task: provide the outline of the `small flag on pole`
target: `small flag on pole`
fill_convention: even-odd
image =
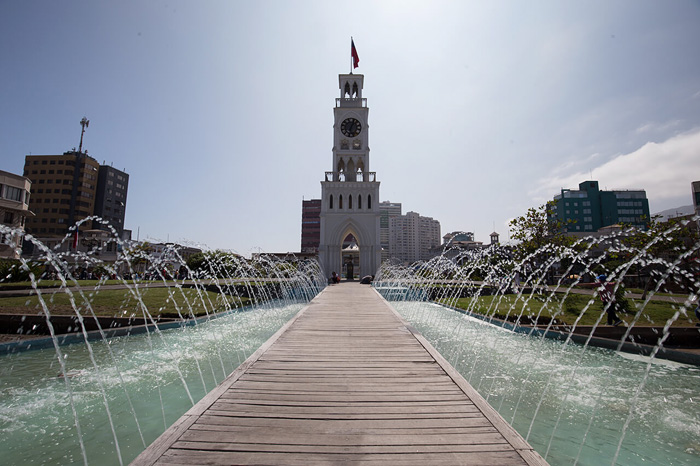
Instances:
[[[359,63],[359,56],[355,47],[353,39],[351,37],[351,53],[353,69],[358,67]]]
[[[73,241],[73,249],[76,250],[77,250],[78,244],[79,235],[79,231],[76,227],[75,235]]]

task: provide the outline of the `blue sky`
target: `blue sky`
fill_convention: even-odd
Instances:
[[[131,174],[125,225],[142,239],[187,241],[246,254],[258,251],[299,251],[301,200],[319,197],[323,173],[331,168],[333,101],[339,95],[337,75],[350,71],[350,35],[357,45],[369,108],[371,167],[381,182],[380,197],[441,221],[442,234],[456,230],[472,231],[483,242],[494,228],[507,240],[507,221],[591,177],[608,189],[646,189],[652,212],[690,204],[690,181],[700,180],[700,7],[699,1],[381,1],[330,2],[326,1],[25,1],[0,2],[0,169],[21,174],[26,154],[56,154],[78,146],[83,115],[91,121],[83,142],[90,155]]]

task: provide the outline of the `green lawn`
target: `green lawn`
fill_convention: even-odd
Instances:
[[[78,280],[77,284],[82,287],[88,288],[97,286],[98,284],[103,285],[120,285],[124,283],[120,280],[107,280],[103,282],[96,280]],[[32,283],[28,281],[24,282],[6,282],[0,283],[0,290],[5,289],[11,289],[32,288]],[[39,280],[38,285],[39,288],[44,288],[61,287],[63,283],[59,280]],[[138,281],[139,284],[152,283],[149,281]],[[71,281],[67,282],[69,286],[73,286],[76,284]],[[133,282],[127,279],[127,283],[132,284]]]
[[[139,288],[143,302],[153,316],[178,317],[178,307],[183,317],[192,314],[199,316],[204,315],[208,312],[220,312],[226,309],[224,298],[219,293],[202,291],[200,299],[197,290],[189,288],[177,289],[173,288],[171,297],[168,288]],[[95,313],[100,316],[117,317],[141,317],[142,313],[138,300],[127,288],[118,290],[101,290],[97,292],[84,291]],[[0,298],[0,314],[38,314],[42,312],[37,295],[27,297],[16,297]],[[75,315],[68,293],[47,288],[42,291],[42,296],[48,305],[51,313],[57,315]],[[89,312],[87,305],[81,296],[74,294],[75,300],[79,310],[86,316]],[[249,303],[248,298],[235,299],[228,296],[229,306],[238,307]]]
[[[546,295],[536,295],[528,301],[528,294],[516,301],[516,295],[505,295],[500,297],[488,296],[478,297],[473,303],[471,298],[460,298],[456,302],[443,300],[441,302],[452,305],[461,309],[469,309],[476,313],[487,315],[492,315],[496,314],[501,317],[508,315],[513,316],[523,315],[533,317],[540,315],[544,317],[555,317],[557,321],[572,325],[589,302],[591,296],[570,293],[562,304],[562,295],[557,294],[553,300],[545,306]],[[664,326],[668,320],[679,310],[680,306],[665,302],[657,301],[650,301],[642,313],[636,325],[653,326]],[[593,325],[600,316],[603,310],[603,306],[599,299],[595,298],[592,304],[587,308],[577,325]],[[671,326],[678,327],[694,327],[697,322],[690,309],[685,317],[682,313]],[[627,313],[618,313],[619,317],[628,323],[633,320],[637,308],[642,302],[628,298],[631,310]],[[604,314],[601,324],[606,324],[607,320]]]

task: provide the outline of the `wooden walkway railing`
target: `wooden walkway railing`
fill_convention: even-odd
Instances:
[[[394,465],[521,464],[547,464],[444,359],[421,335],[416,332],[369,286],[350,282],[328,287],[215,389],[185,414],[134,461],[134,465],[197,464],[247,465],[388,464]]]

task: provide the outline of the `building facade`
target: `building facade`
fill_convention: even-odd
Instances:
[[[73,150],[59,155],[29,155],[25,157],[24,175],[32,181],[32,194],[29,209],[36,214],[27,224],[26,231],[41,238],[64,237],[75,224],[90,216],[96,215],[104,218],[112,224],[121,236],[124,228],[124,220],[128,182],[128,175],[122,171],[100,164],[86,153]],[[79,227],[82,232],[93,228],[106,230],[107,227],[97,222],[88,222]]]
[[[350,234],[354,237],[358,251],[359,269],[359,276],[375,275],[381,263],[379,198],[379,183],[376,179],[376,173],[370,171],[369,129],[367,99],[362,97],[364,78],[363,74],[339,74],[340,97],[335,100],[334,115],[332,161],[332,171],[326,172],[325,179],[321,183],[322,196],[321,203],[320,226],[319,261],[325,276],[344,269],[342,245]],[[353,274],[357,274],[357,270],[353,268]]]
[[[390,218],[390,259],[405,264],[410,264],[419,261],[427,261],[433,257],[435,248],[440,248],[440,222],[430,217],[424,217],[415,212],[408,212],[406,215]]]
[[[380,242],[382,250],[381,259],[382,263],[390,258],[389,248],[390,250],[390,232],[389,230],[390,218],[398,217],[402,215],[402,203],[395,203],[388,201],[384,201],[379,203],[380,219]]]
[[[0,258],[8,258],[17,259],[23,243],[23,234],[27,218],[33,215],[29,208],[31,188],[31,182],[28,178],[0,170],[0,221],[10,231],[0,231]]]
[[[303,200],[302,205],[301,245],[300,253],[305,253],[318,254],[320,239],[320,225],[321,199],[314,199],[310,200]]]
[[[618,224],[623,224],[646,230],[650,220],[649,203],[644,190],[600,190],[597,181],[585,181],[580,183],[578,189],[562,189],[560,194],[554,197],[553,204],[552,217],[562,222],[567,232],[578,233],[595,232],[601,228]]]
[[[696,216],[700,216],[700,181],[693,181],[691,184],[691,191],[693,202],[694,210]]]
[[[111,166],[101,165],[98,171],[98,178],[94,210],[94,215],[100,217],[111,225],[117,232],[121,238],[123,233],[129,180],[129,175],[123,171],[116,169]],[[93,221],[93,228],[105,230],[109,228],[100,221]]]

